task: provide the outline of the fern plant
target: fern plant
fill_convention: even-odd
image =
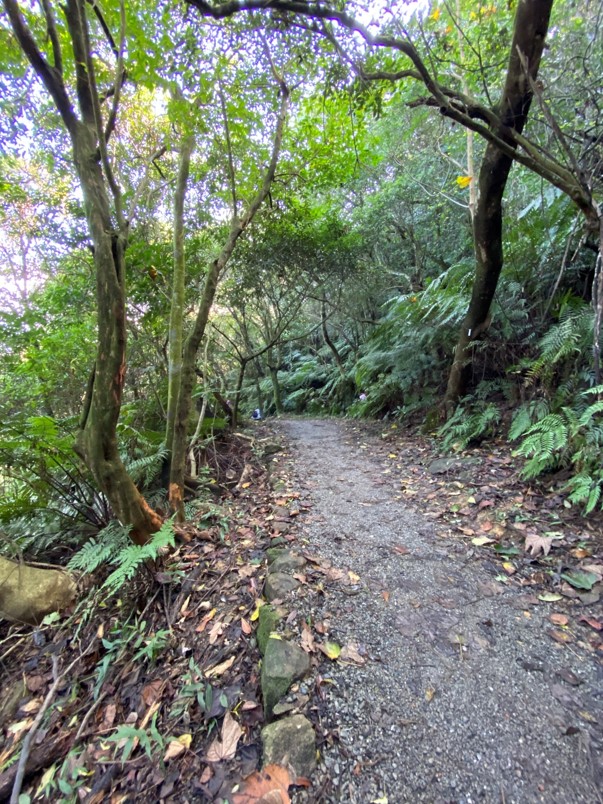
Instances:
[[[603,485],[603,466],[601,462],[603,451],[603,400],[591,401],[594,394],[600,396],[603,392],[603,385],[585,391],[577,397],[574,405],[566,405],[556,412],[547,414],[524,430],[525,413],[515,419],[520,422],[509,434],[523,439],[515,454],[528,459],[521,472],[524,479],[532,479],[544,473],[563,468],[570,468],[573,473],[565,487],[570,502],[583,504],[585,514],[592,512],[602,499]]]
[[[437,431],[438,435],[443,437],[443,449],[448,450],[462,451],[472,442],[494,435],[501,420],[501,411],[495,403],[473,398],[466,398],[464,406],[458,406],[451,418]]]
[[[100,587],[110,594],[115,594],[128,580],[132,579],[139,569],[149,561],[155,561],[166,548],[174,546],[174,532],[172,522],[167,520],[158,532],[157,531],[145,545],[134,545],[129,538],[129,529],[114,521],[99,534],[88,541],[71,559],[67,569],[80,571],[86,574],[94,573],[100,567],[107,564],[116,567]]]

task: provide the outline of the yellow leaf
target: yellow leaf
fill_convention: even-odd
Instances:
[[[212,668],[208,669],[204,674],[206,678],[216,677],[221,675],[232,666],[236,658],[235,654],[228,659],[217,665]]]
[[[456,181],[457,185],[462,189],[466,188],[470,185],[471,181],[471,177],[469,176],[457,176]]]
[[[250,619],[253,622],[257,621],[259,617],[260,608],[265,604],[265,601],[264,601],[260,599],[256,600],[256,607],[253,613],[251,614]]]
[[[326,655],[329,659],[334,660],[338,658],[341,652],[341,647],[336,643],[327,641],[322,645],[319,646],[321,651]]]
[[[508,575],[512,575],[516,572],[516,568],[512,563],[507,561],[502,564],[504,570]]]
[[[251,483],[250,482],[246,482],[242,484],[241,483],[241,488],[246,489],[250,487],[251,485]]]
[[[359,576],[352,571],[350,571],[352,570],[348,571],[348,575],[352,583],[358,583],[360,580],[360,576]]]
[[[437,22],[441,14],[440,10],[439,9],[435,9],[433,13],[431,14],[429,18],[435,22]]]
[[[395,453],[390,453],[389,455],[388,453],[388,458],[393,459],[397,458],[397,454]]]
[[[432,700],[434,696],[436,691],[433,687],[428,687],[425,692],[425,699],[428,703]]]

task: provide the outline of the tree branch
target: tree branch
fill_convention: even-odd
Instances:
[[[68,96],[61,74],[57,66],[50,66],[40,51],[31,32],[27,26],[24,20],[16,0],[3,0],[3,4],[9,18],[11,26],[19,44],[29,62],[51,96],[60,115],[68,131],[72,132],[78,123],[71,101]]]

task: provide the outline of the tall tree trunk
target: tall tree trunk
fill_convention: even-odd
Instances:
[[[283,409],[280,385],[278,377],[278,365],[273,365],[273,361],[271,359],[268,365],[273,391],[273,398],[277,415],[280,415],[284,412]]]
[[[94,249],[98,322],[98,342],[96,359],[80,424],[76,450],[90,469],[100,489],[106,494],[117,518],[125,525],[131,525],[131,538],[137,543],[142,544],[161,527],[162,520],[147,504],[127,472],[119,454],[116,430],[120,412],[125,377],[126,359],[125,238],[112,224],[106,188],[98,159],[96,141],[85,126],[79,124],[72,138],[76,168],[83,192],[87,220]]]
[[[489,313],[503,264],[502,231],[502,199],[513,160],[513,156],[503,153],[494,143],[488,143],[480,170],[478,199],[474,220],[474,240],[476,268],[471,301],[460,331],[446,391],[446,406],[451,409],[465,391],[471,368],[471,345],[489,325]],[[532,99],[530,81],[536,78],[545,42],[553,0],[521,0],[516,13],[514,32],[506,80],[500,107],[501,126],[497,133],[514,148],[513,142],[505,131],[505,127],[521,134],[527,119]],[[527,76],[521,61],[529,67]]]
[[[20,47],[53,100],[71,140],[76,170],[83,194],[87,222],[94,250],[98,327],[97,353],[95,365],[88,385],[75,449],[90,469],[98,486],[108,498],[115,514],[123,524],[131,526],[131,539],[142,544],[161,527],[162,520],[146,503],[128,474],[119,454],[116,429],[120,411],[125,376],[126,326],[124,253],[126,246],[128,225],[121,211],[121,193],[115,180],[107,153],[107,142],[114,126],[124,73],[122,61],[126,18],[122,17],[122,35],[118,56],[112,109],[104,124],[97,86],[84,0],[67,0],[64,9],[74,58],[79,117],[72,106],[63,77],[63,55],[50,2],[42,5],[52,49],[53,65],[41,52],[15,0],[2,0]]]
[[[183,322],[185,298],[185,280],[186,276],[184,234],[184,207],[191,157],[194,147],[194,137],[190,135],[184,137],[181,144],[178,175],[174,197],[174,206],[173,259],[174,265],[169,330],[168,375],[168,398],[166,432],[166,448],[169,456],[172,452],[175,419],[182,371],[183,351]]]

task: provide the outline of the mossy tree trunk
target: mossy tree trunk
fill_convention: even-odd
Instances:
[[[115,84],[112,90],[112,104],[108,115],[103,116],[96,77],[84,0],[67,0],[64,9],[75,66],[78,116],[64,81],[62,51],[55,18],[50,2],[42,4],[52,55],[52,64],[39,47],[15,0],[2,0],[19,46],[54,102],[71,140],[75,167],[82,191],[88,228],[94,252],[98,329],[96,362],[88,385],[75,449],[90,469],[98,486],[108,498],[115,514],[124,525],[131,525],[131,539],[142,544],[161,527],[162,520],[146,503],[128,474],[119,454],[116,429],[120,411],[125,377],[126,333],[125,254],[128,226],[122,211],[120,190],[115,180],[107,151],[107,144],[115,125],[121,89],[125,76],[123,57],[125,38],[125,19],[123,15],[119,49],[111,39],[117,62]]]

